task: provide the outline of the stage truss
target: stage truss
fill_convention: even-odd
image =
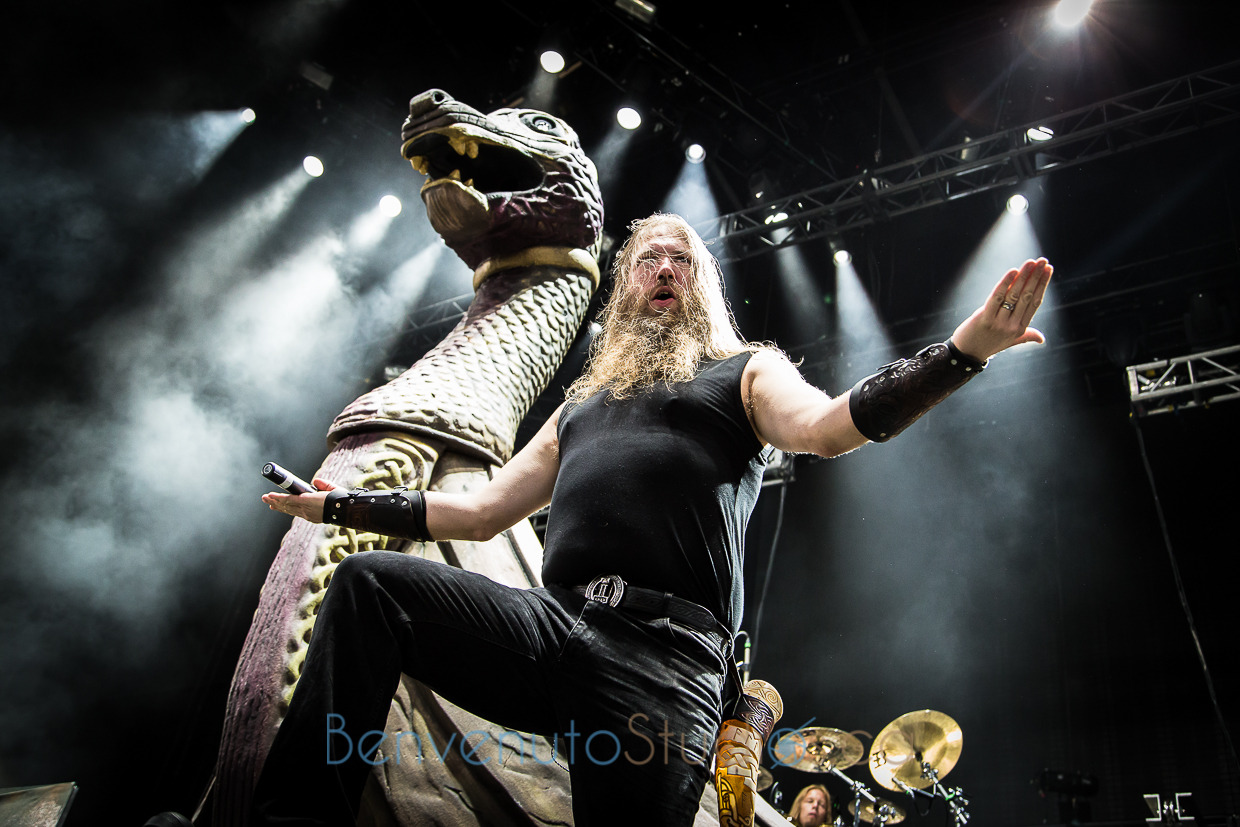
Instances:
[[[993,134],[784,197],[764,201],[761,205],[730,213],[695,226],[708,243],[727,240],[711,248],[722,261],[742,260],[776,249],[834,235],[900,215],[999,188],[1010,187],[1037,176],[1235,120],[1240,116],[1240,65],[1237,61]],[[1047,127],[1054,132],[1051,140],[1035,141],[1028,137],[1030,128]]]
[[[1141,417],[1198,407],[1204,407],[1240,398],[1240,346],[1233,346],[1205,352],[1130,366],[1126,370],[1130,397],[1135,415]]]

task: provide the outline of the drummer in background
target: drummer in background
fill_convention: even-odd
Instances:
[[[798,793],[791,806],[788,818],[791,823],[800,827],[818,827],[830,823],[832,807],[830,794],[824,786],[819,784],[813,784],[804,788]]]

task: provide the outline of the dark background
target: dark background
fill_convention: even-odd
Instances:
[[[654,24],[638,23],[604,2],[437,4],[344,0],[279,4],[29,3],[6,7],[0,127],[0,383],[6,525],[0,600],[0,787],[77,781],[70,823],[135,823],[165,808],[192,812],[210,775],[228,684],[262,581],[287,524],[260,506],[259,464],[270,458],[308,474],[324,456],[323,434],[334,415],[392,365],[407,365],[448,327],[430,322],[437,302],[468,295],[468,271],[437,243],[416,198],[421,179],[397,155],[407,98],[435,86],[480,109],[533,102],[570,121],[602,170],[609,236],[664,204],[681,171],[683,142],[703,142],[714,215],[755,207],[751,185],[765,175],[766,197],[783,196],[1083,107],[1240,58],[1219,5],[1100,0],[1081,30],[1049,34],[1044,3],[768,3],[736,14],[713,4],[661,4]],[[830,240],[852,251],[855,274],[832,266],[827,238],[725,264],[730,299],[746,336],[779,342],[814,381],[836,394],[889,359],[945,337],[1008,265],[1045,253],[1057,271],[1039,322],[1050,344],[998,356],[987,373],[895,441],[828,462],[797,458],[793,483],[767,489],[751,524],[746,566],[753,672],[781,690],[787,727],[808,724],[875,733],[903,713],[928,707],[952,715],[964,731],[964,753],[946,783],[964,787],[976,825],[1058,823],[1058,801],[1033,783],[1042,768],[1095,774],[1092,820],[1142,822],[1144,793],[1191,792],[1206,817],[1240,810],[1236,760],[1212,702],[1184,606],[1189,608],[1224,718],[1236,729],[1233,567],[1237,404],[1140,418],[1130,416],[1123,366],[1237,344],[1237,133],[1230,120],[982,193],[876,220]],[[538,84],[537,54],[555,38],[578,66],[549,92]],[[647,117],[620,156],[607,152],[615,106],[631,100]],[[406,210],[368,244],[356,221],[389,191]],[[580,348],[529,420],[547,415],[580,360]],[[785,803],[816,775],[777,769]],[[1028,218],[999,220],[1015,188],[1030,195]],[[329,172],[312,182],[298,168],[306,152],[322,156]],[[306,80],[304,61],[333,77],[329,89]],[[248,105],[259,119],[238,134],[236,111]],[[997,225],[1027,232],[983,243]]]

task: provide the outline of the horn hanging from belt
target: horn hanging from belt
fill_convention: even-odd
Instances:
[[[723,723],[715,746],[716,756],[715,784],[719,799],[720,827],[753,827],[760,757],[765,742],[772,732],[783,711],[782,699],[772,685],[760,680],[751,680],[745,684],[734,717]]]

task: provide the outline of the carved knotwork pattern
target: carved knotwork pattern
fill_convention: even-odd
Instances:
[[[783,704],[782,699],[775,687],[766,681],[754,679],[746,682],[743,688],[743,695],[760,699],[770,708],[774,721],[778,721],[783,715]]]
[[[752,696],[744,695],[739,701],[736,717],[751,726],[760,736],[764,740],[769,737],[773,730],[776,720],[770,707],[763,701]]]
[[[299,678],[319,609],[335,568],[348,555],[359,552],[405,545],[407,541],[336,526],[324,526],[324,534],[314,553],[314,560],[288,644],[283,679],[282,704],[287,707]],[[399,438],[382,438],[369,445],[358,474],[353,481],[353,487],[363,487],[373,490],[391,489],[400,486],[425,490],[438,452],[428,446]],[[414,552],[422,547],[414,545]]]
[[[730,721],[723,725],[716,746],[716,759],[715,784],[718,795],[721,827],[752,827],[754,814],[754,797],[757,793],[758,758],[762,745],[761,739],[746,727]]]

